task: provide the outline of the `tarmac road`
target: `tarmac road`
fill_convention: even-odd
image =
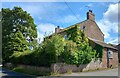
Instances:
[[[118,68],[113,69],[103,70],[89,72],[85,72],[75,73],[69,74],[65,74],[62,76],[118,76]]]
[[[12,78],[10,77],[15,78],[28,78],[33,77],[25,74],[15,72],[7,69],[1,68],[0,69],[0,77],[5,78],[9,78],[7,77]]]
[[[101,78],[101,77],[98,77],[100,76],[104,76],[106,77],[102,77],[103,78],[119,78],[117,77],[118,75],[118,68],[114,68],[116,69],[102,70],[98,71],[86,72],[75,73],[69,74],[64,74],[58,77],[37,77],[38,78],[67,78],[65,77],[69,78],[67,77],[72,78],[74,77],[72,76],[76,77],[74,76],[82,76],[78,78],[96,78],[97,76],[97,78]],[[3,78],[9,78],[7,77],[12,78],[36,78],[36,77],[27,75],[25,74],[18,73],[7,69],[0,69],[0,76]],[[108,76],[117,76],[115,77],[107,77]],[[96,77],[92,77],[92,76],[96,76]],[[84,77],[87,76],[89,77]],[[120,75],[120,72],[119,73]]]

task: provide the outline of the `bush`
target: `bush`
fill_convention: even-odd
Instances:
[[[65,63],[70,64],[78,64],[78,55],[77,51],[78,53],[77,44],[72,41],[66,41],[66,44],[65,49],[62,55],[61,56],[63,59]]]
[[[88,39],[87,41],[86,37],[80,37],[79,34],[83,32],[82,31],[80,32],[79,32],[78,36],[73,36],[76,34],[73,34],[72,38],[69,39],[75,38],[73,39],[77,41],[76,42],[72,40],[64,40],[64,38],[60,35],[54,35],[50,38],[46,38],[44,42],[40,44],[38,48],[37,48],[32,52],[16,52],[12,55],[11,60],[14,63],[26,64],[40,66],[51,66],[52,63],[65,62],[63,63],[72,64],[77,64],[75,65],[85,64],[89,63],[92,59],[93,58],[95,58],[96,53],[95,49],[94,51],[90,45],[89,47]],[[81,40],[83,38],[86,40]]]
[[[80,47],[80,50],[78,51],[78,64],[86,64],[89,63],[92,59],[95,58],[95,55],[96,55],[96,51],[92,49],[92,47],[91,46],[89,46],[89,44],[85,44],[84,45],[82,44],[81,46],[79,44],[78,49]],[[82,47],[81,47],[82,46]]]
[[[63,54],[64,49],[64,45],[65,45],[63,37],[60,35],[54,35],[49,39],[47,39],[42,43],[41,48],[41,55],[40,60],[41,58],[41,64],[46,65],[51,65],[53,63],[59,62],[59,57],[61,54],[62,52]]]

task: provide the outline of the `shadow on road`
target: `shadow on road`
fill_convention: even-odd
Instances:
[[[37,77],[27,75],[25,74],[19,73],[6,69],[2,68],[1,70],[0,68],[0,74],[1,78],[35,78]]]

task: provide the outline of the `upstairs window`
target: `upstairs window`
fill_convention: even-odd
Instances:
[[[31,46],[28,47],[30,48],[28,49],[33,50],[33,47]]]
[[[86,26],[80,26],[80,29],[84,31],[86,30]]]
[[[64,39],[67,40],[67,35],[64,35]]]
[[[113,51],[109,50],[108,51],[108,58],[113,58]]]
[[[83,26],[83,32],[86,28],[86,26]]]

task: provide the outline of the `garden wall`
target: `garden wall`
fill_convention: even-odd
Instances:
[[[42,72],[51,72],[51,68],[49,67],[40,67],[36,66],[24,65],[17,65],[20,67],[28,69],[34,70]]]
[[[101,69],[102,67],[102,62],[100,60],[94,61],[96,60],[92,60],[89,64],[85,64],[77,66],[78,65],[73,65],[61,63],[56,63],[51,65],[51,67],[40,67],[36,66],[24,65],[16,65],[19,67],[32,70],[34,71],[35,70],[41,72],[45,72],[46,73],[50,72],[55,73],[65,73],[70,71],[73,72],[79,72],[91,70]],[[7,67],[11,65],[6,65]]]
[[[78,72],[92,70],[101,69],[102,67],[102,62],[100,60],[94,61],[96,60],[92,60],[89,64],[85,64],[77,66],[76,65],[72,65],[61,63],[56,63],[51,65],[51,71],[55,73],[55,72],[60,73],[65,73],[70,71],[74,72]]]

